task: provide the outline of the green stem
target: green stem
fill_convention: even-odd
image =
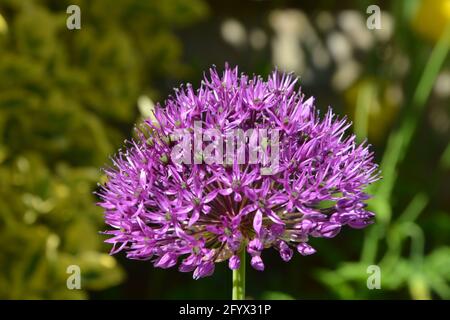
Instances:
[[[245,298],[245,280],[246,258],[246,254],[245,249],[246,248],[242,249],[239,255],[240,261],[240,268],[235,270],[233,270],[233,280],[232,299],[235,300],[244,300]]]
[[[355,119],[354,130],[358,140],[360,142],[367,138],[368,134],[368,119],[370,106],[375,95],[374,90],[375,88],[371,82],[367,81],[362,84],[361,88],[358,92],[357,99],[355,114]]]

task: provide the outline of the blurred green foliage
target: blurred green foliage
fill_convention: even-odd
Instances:
[[[103,237],[97,233],[103,226],[101,210],[95,207],[95,198],[92,193],[101,177],[99,169],[130,132],[131,126],[137,117],[136,104],[138,96],[145,93],[156,96],[155,83],[163,78],[183,76],[189,69],[180,63],[181,45],[173,31],[205,16],[207,8],[200,0],[186,2],[181,0],[159,1],[128,0],[124,1],[90,0],[70,1],[52,0],[1,0],[0,5],[1,25],[0,38],[0,298],[86,298],[89,290],[100,290],[119,284],[124,278],[124,272],[115,259],[106,253],[108,248],[102,244]],[[82,31],[69,31],[66,27],[66,9],[71,3],[82,7]],[[82,290],[70,290],[66,289],[67,269],[69,265],[80,265]]]
[[[421,214],[440,215],[433,211],[438,203],[429,205],[430,201],[439,201],[439,194],[436,190],[441,181],[438,177],[444,174],[446,170],[445,162],[438,159],[445,159],[447,151],[435,157],[436,166],[425,169],[431,189],[420,189],[401,206],[396,196],[400,188],[405,186],[404,177],[400,174],[411,148],[417,148],[416,132],[423,119],[427,104],[439,73],[449,63],[450,39],[450,1],[445,0],[397,2],[393,7],[398,35],[403,35],[403,40],[395,44],[402,50],[407,51],[413,43],[422,43],[422,39],[417,39],[409,27],[411,20],[413,29],[433,28],[432,33],[438,37],[432,50],[426,45],[408,52],[410,60],[416,63],[404,84],[406,99],[402,114],[397,125],[389,135],[381,162],[381,169],[384,179],[369,188],[375,198],[369,202],[370,207],[377,215],[376,224],[367,230],[359,262],[342,262],[336,270],[317,272],[317,277],[341,298],[357,298],[370,297],[370,291],[364,289],[369,265],[378,265],[382,273],[382,289],[394,292],[407,288],[411,299],[429,299],[436,297],[450,300],[450,247],[447,242],[427,248],[427,236],[435,236],[440,232],[438,226],[428,233],[418,221]],[[355,117],[355,133],[362,138],[371,134],[361,123],[370,123],[369,112],[364,112],[362,118]],[[364,95],[364,90],[374,90],[377,84],[372,82],[361,88],[359,94]],[[449,224],[448,212],[443,215],[441,228],[443,232]],[[368,102],[361,98],[360,105],[356,105],[357,111],[370,107]],[[442,20],[430,27],[432,17]],[[419,159],[409,158],[408,160],[418,165]],[[448,198],[448,190],[444,190],[444,196]],[[447,150],[450,146],[447,135]],[[426,146],[421,152],[428,152]],[[424,17],[428,17],[429,21],[424,21]],[[444,178],[444,188],[447,183]]]

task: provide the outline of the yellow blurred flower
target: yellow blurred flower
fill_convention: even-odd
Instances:
[[[411,295],[414,300],[428,300],[432,299],[429,287],[425,279],[422,275],[418,274],[412,276],[409,280],[409,290]]]
[[[6,21],[2,15],[0,13],[0,34],[6,34],[8,30],[8,26]]]
[[[450,0],[421,0],[420,4],[412,21],[413,29],[425,38],[434,42],[438,40],[442,34],[445,28],[450,22]]]
[[[359,80],[344,93],[346,112],[350,117],[354,124],[354,128],[363,128],[363,132],[357,133],[366,135],[370,141],[377,143],[383,139],[390,128],[398,112],[402,99],[402,93],[400,88],[392,84],[382,80],[371,77],[366,77]],[[357,108],[364,108],[363,113]],[[364,95],[367,99],[360,101]]]

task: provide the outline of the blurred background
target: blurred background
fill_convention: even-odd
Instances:
[[[112,258],[100,232],[105,229],[101,209],[95,206],[97,182],[105,181],[100,170],[156,102],[162,101],[183,81],[198,86],[205,70],[215,63],[221,69],[226,61],[247,73],[266,75],[276,66],[281,70],[293,71],[301,77],[301,86],[306,95],[315,95],[317,106],[324,111],[330,104],[338,114],[348,114],[354,124],[353,129],[360,140],[369,137],[385,178],[368,190],[375,195],[368,203],[377,216],[376,223],[363,231],[347,229],[332,241],[325,239],[311,239],[319,253],[308,257],[295,256],[291,262],[284,263],[275,251],[265,253],[266,271],[261,273],[248,268],[247,293],[250,298],[283,299],[450,299],[450,90],[450,0],[359,1],[355,0],[333,1],[324,0],[306,1],[246,0],[240,1],[172,0],[0,0],[0,299],[124,299],[229,298],[231,294],[231,273],[225,264],[218,265],[214,276],[196,281],[188,274],[154,268],[149,262],[129,261],[120,254]],[[67,290],[67,266],[80,265],[82,290]],[[81,8],[81,30],[68,30],[66,9],[73,3]],[[381,290],[369,290],[366,285],[369,264],[381,267]],[[373,12],[366,9],[375,3],[381,10],[380,29],[368,29],[367,20]]]

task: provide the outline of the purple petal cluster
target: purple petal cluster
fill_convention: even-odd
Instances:
[[[263,250],[271,248],[277,250],[284,261],[289,261],[296,250],[305,257],[317,251],[308,243],[311,237],[334,238],[346,224],[353,228],[363,228],[372,222],[374,214],[365,209],[368,196],[363,189],[378,178],[378,168],[373,162],[373,155],[366,144],[356,144],[354,135],[344,135],[350,125],[345,118],[339,119],[330,108],[322,118],[314,105],[314,98],[305,98],[303,94],[295,89],[297,78],[274,71],[266,81],[257,76],[250,77],[227,65],[221,75],[213,67],[197,91],[190,85],[179,88],[162,106],[156,105],[155,120],[148,119],[137,131],[136,138],[114,157],[112,167],[104,169],[109,181],[99,189],[100,206],[104,208],[106,224],[112,228],[104,233],[112,236],[105,241],[112,244],[111,254],[126,250],[127,258],[152,261],[155,267],[168,268],[178,265],[181,272],[192,272],[195,279],[211,275],[214,271],[215,263],[228,260],[229,269],[237,269],[240,265],[239,252],[245,249],[250,256],[252,268],[264,271]],[[279,163],[271,175],[264,175],[260,164],[238,164],[236,160],[231,164],[183,164],[172,160],[171,154],[175,144],[171,136],[179,129],[192,130],[195,121],[201,121],[203,128],[214,128],[225,134],[236,128],[242,129],[263,128],[279,130]]]

